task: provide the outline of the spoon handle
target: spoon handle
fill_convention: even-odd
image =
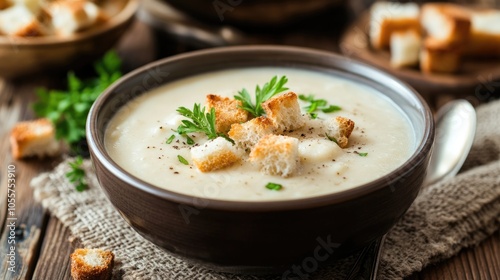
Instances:
[[[364,248],[356,260],[351,270],[346,277],[345,280],[362,280],[360,279],[369,280],[376,280],[379,264],[380,257],[383,245],[385,239],[385,235],[373,241],[367,246]]]

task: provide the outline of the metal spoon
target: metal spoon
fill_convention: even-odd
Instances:
[[[436,136],[427,174],[423,184],[424,187],[435,183],[442,180],[450,178],[456,175],[462,166],[469,152],[472,145],[476,129],[476,114],[474,109],[468,101],[464,100],[456,100],[448,103],[438,110],[436,117]],[[362,250],[362,251],[345,280],[364,279],[376,280],[378,265],[384,239],[385,235],[373,242]]]

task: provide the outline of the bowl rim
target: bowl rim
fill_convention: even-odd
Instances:
[[[35,46],[36,47],[42,46],[51,47],[58,45],[71,44],[76,42],[83,41],[98,35],[103,34],[125,23],[129,20],[132,19],[139,7],[139,0],[125,0],[125,4],[117,14],[113,15],[110,19],[99,25],[93,28],[92,28],[66,36],[59,36],[55,35],[34,37],[20,37],[4,35],[0,35],[0,46],[4,45],[8,45],[23,48]]]
[[[404,82],[382,70],[364,63],[331,52],[303,47],[266,45],[248,45],[246,46],[239,46],[221,47],[190,52],[176,55],[155,61],[139,68],[125,75],[105,90],[94,103],[89,113],[86,126],[86,134],[92,161],[96,160],[108,170],[114,176],[135,188],[166,200],[183,205],[187,205],[199,208],[216,210],[252,212],[297,210],[324,206],[339,203],[369,194],[386,186],[388,182],[393,182],[408,172],[414,166],[426,159],[425,151],[431,151],[434,139],[434,122],[431,110],[420,94],[410,86]],[[281,52],[307,54],[319,56],[325,56],[354,64],[358,67],[377,72],[394,82],[400,87],[402,86],[407,92],[411,93],[424,113],[424,131],[421,143],[416,143],[416,147],[409,158],[396,169],[377,179],[361,185],[341,191],[317,196],[295,199],[264,201],[242,201],[224,200],[193,196],[179,193],[155,186],[136,177],[123,169],[106,153],[103,145],[98,145],[94,131],[98,131],[97,124],[98,111],[105,103],[106,97],[128,80],[134,77],[139,76],[161,65],[189,59],[195,59],[201,56],[220,55],[229,52],[239,52],[243,53],[256,52]],[[201,206],[199,200],[203,200],[205,205]]]

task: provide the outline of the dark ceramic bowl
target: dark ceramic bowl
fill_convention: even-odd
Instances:
[[[428,107],[417,93],[404,83],[379,70],[344,57],[321,51],[291,47],[255,46],[242,46],[207,50],[179,55],[150,64],[127,75],[113,85],[100,96],[92,108],[87,123],[87,135],[92,159],[102,188],[111,202],[130,225],[145,238],[169,252],[220,270],[239,272],[254,272],[285,271],[293,264],[313,266],[358,249],[386,233],[407,210],[417,195],[425,175],[434,136],[433,118]],[[316,197],[285,201],[263,202],[247,202],[225,201],[192,197],[156,187],[129,174],[110,158],[104,146],[104,134],[108,122],[118,110],[138,95],[175,80],[211,71],[252,66],[276,66],[305,69],[322,72],[341,77],[375,88],[394,101],[407,116],[414,129],[416,147],[410,158],[396,170],[379,179],[345,191]]]

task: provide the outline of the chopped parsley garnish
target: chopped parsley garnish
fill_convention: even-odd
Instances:
[[[331,141],[332,141],[338,145],[338,141],[335,137],[331,136],[330,136],[327,134],[325,134],[327,138]]]
[[[336,105],[328,105],[327,101],[324,99],[315,99],[313,95],[312,94],[305,96],[307,95],[300,94],[299,97],[300,100],[311,103],[309,105],[304,107],[304,108],[311,117],[311,118],[316,119],[317,117],[317,113],[314,113],[319,110],[325,113],[330,113],[335,112],[341,110],[341,107],[340,107]]]
[[[362,157],[366,157],[368,154],[368,152],[359,152],[355,151],[355,153]]]
[[[179,107],[177,110],[178,113],[191,120],[182,120],[182,124],[177,128],[177,133],[187,137],[187,143],[191,145],[195,143],[194,140],[187,135],[189,133],[197,133],[195,132],[203,133],[210,139],[214,139],[220,136],[224,136],[223,134],[217,133],[215,126],[216,117],[215,112],[215,108],[211,108],[210,111],[205,113],[205,107],[201,108],[201,104],[195,102],[193,110],[188,109],[185,107]]]
[[[81,167],[83,163],[83,159],[81,156],[77,156],[74,161],[69,163],[71,170],[65,174],[69,181],[75,185],[75,189],[79,192],[83,191],[88,187],[87,182],[85,178],[85,170]]]
[[[179,162],[183,163],[181,164],[189,165],[189,163],[185,158],[180,155],[176,156],[178,157]]]
[[[267,189],[271,190],[278,191],[282,189],[282,185],[280,184],[269,182],[266,186]]]
[[[252,98],[246,88],[244,88],[235,95],[234,98],[242,102],[242,106],[241,108],[251,113],[255,117],[264,116],[265,112],[261,105],[264,102],[268,100],[277,94],[289,89],[283,86],[288,82],[287,76],[282,76],[278,81],[278,76],[274,76],[270,82],[264,84],[261,89],[257,84],[255,91],[255,103],[252,102]]]
[[[175,135],[171,135],[166,141],[166,144],[171,144],[174,139],[175,139]]]

